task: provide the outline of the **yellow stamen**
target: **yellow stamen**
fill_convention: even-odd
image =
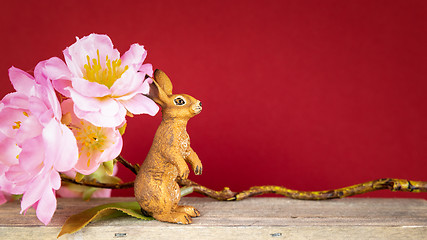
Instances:
[[[92,59],[92,65],[89,55],[86,56],[87,60],[87,64],[84,65],[85,70],[84,77],[87,80],[91,82],[96,82],[104,85],[109,88],[113,85],[116,80],[120,78],[123,73],[128,69],[129,66],[121,67],[121,59],[111,60],[106,56],[105,66],[101,66],[99,50],[97,50],[97,58]]]
[[[107,149],[114,144],[108,137],[105,132],[105,129],[86,123],[82,121],[81,127],[72,129],[79,146],[79,151],[80,153],[84,152],[88,158],[87,162],[87,166],[90,166],[91,159],[91,155],[96,152],[102,152]]]
[[[90,165],[90,161],[91,161],[90,157],[90,153],[88,151],[87,154],[86,154],[88,158],[87,165],[88,168]]]
[[[17,124],[11,127],[14,129],[19,129],[21,125],[21,121],[16,121],[15,124]]]

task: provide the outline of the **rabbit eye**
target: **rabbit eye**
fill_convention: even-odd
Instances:
[[[186,104],[186,101],[181,97],[176,97],[174,100],[174,104],[178,106],[181,106]]]

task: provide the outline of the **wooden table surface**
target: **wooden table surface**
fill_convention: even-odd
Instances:
[[[253,198],[235,202],[222,202],[206,198],[183,198],[182,203],[193,205],[201,211],[201,217],[195,218],[192,225],[180,225],[163,223],[156,221],[144,221],[129,217],[124,217],[91,223],[80,231],[73,234],[64,235],[60,239],[168,239],[318,239],[427,239],[427,201],[422,199],[402,199],[352,198],[321,201],[311,201],[295,200],[284,198]],[[87,202],[77,199],[58,199],[58,208],[50,224],[45,226],[39,222],[33,209],[29,210],[26,215],[19,215],[20,207],[19,201],[10,202],[0,206],[0,239],[55,239],[64,221],[71,215],[91,207],[106,203],[128,201],[133,201],[133,198],[111,198],[107,199],[93,199]]]

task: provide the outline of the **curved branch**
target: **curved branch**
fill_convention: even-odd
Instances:
[[[83,186],[100,188],[115,189],[121,189],[132,188],[134,184],[134,182],[121,183],[117,184],[113,184],[96,182],[95,181],[91,182],[79,181],[79,182],[72,178],[66,175],[61,173],[60,175],[63,182],[75,184]]]
[[[252,187],[248,190],[239,193],[235,195],[234,199],[228,199],[231,200],[240,200],[254,196],[269,193],[279,194],[290,198],[304,200],[323,200],[348,197],[378,190],[383,190],[387,189],[393,191],[420,192],[427,192],[427,182],[417,181],[413,181],[402,179],[398,179],[384,178],[350,186],[338,189],[322,191],[300,191],[288,189],[280,186],[260,186]]]
[[[139,170],[139,165],[137,164],[134,165],[126,160],[120,155],[117,158],[116,156],[116,160],[122,164],[124,166],[130,170],[131,170],[136,176]]]
[[[271,193],[281,195],[292,199],[309,200],[322,200],[348,197],[374,191],[387,189],[393,191],[420,192],[427,192],[427,182],[401,179],[384,178],[333,190],[317,191],[301,191],[289,189],[281,186],[254,186],[247,190],[240,192],[233,192],[227,186],[221,191],[215,191],[199,184],[191,180],[178,178],[177,181],[180,186],[185,187],[193,187],[194,191],[201,194],[220,201],[242,200],[253,196]],[[80,185],[101,188],[117,189],[132,188],[134,183],[130,182],[118,184],[110,184],[95,182],[78,182],[71,178],[63,174],[61,174],[62,181]],[[121,156],[119,155],[116,159],[136,175],[139,169],[139,165],[130,163]]]
[[[289,198],[303,200],[324,200],[336,198],[342,198],[374,191],[387,189],[393,191],[422,192],[427,192],[427,182],[417,181],[413,181],[402,179],[397,179],[385,178],[354,185],[338,189],[322,191],[302,191],[294,190],[279,186],[256,186],[241,192],[232,192],[229,188],[225,188],[221,191],[215,191],[198,184],[188,179],[179,179],[178,182],[181,186],[193,186],[194,191],[217,200],[242,200],[253,196],[271,193],[281,195]]]
[[[238,193],[232,191],[227,187],[226,187],[221,191],[216,191],[208,188],[188,179],[184,179],[178,178],[177,180],[178,184],[182,187],[193,187],[193,191],[209,197],[218,200],[222,201],[229,200],[235,200],[233,199]]]

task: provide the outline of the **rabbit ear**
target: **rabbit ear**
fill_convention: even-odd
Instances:
[[[162,70],[158,69],[156,69],[154,73],[154,79],[167,95],[172,95],[172,89],[173,87],[171,82],[169,78]]]
[[[164,92],[163,88],[153,79],[151,79],[152,81],[151,85],[150,83],[150,88],[148,96],[150,98],[155,102],[163,107],[164,103],[166,103],[168,99],[168,95]]]

